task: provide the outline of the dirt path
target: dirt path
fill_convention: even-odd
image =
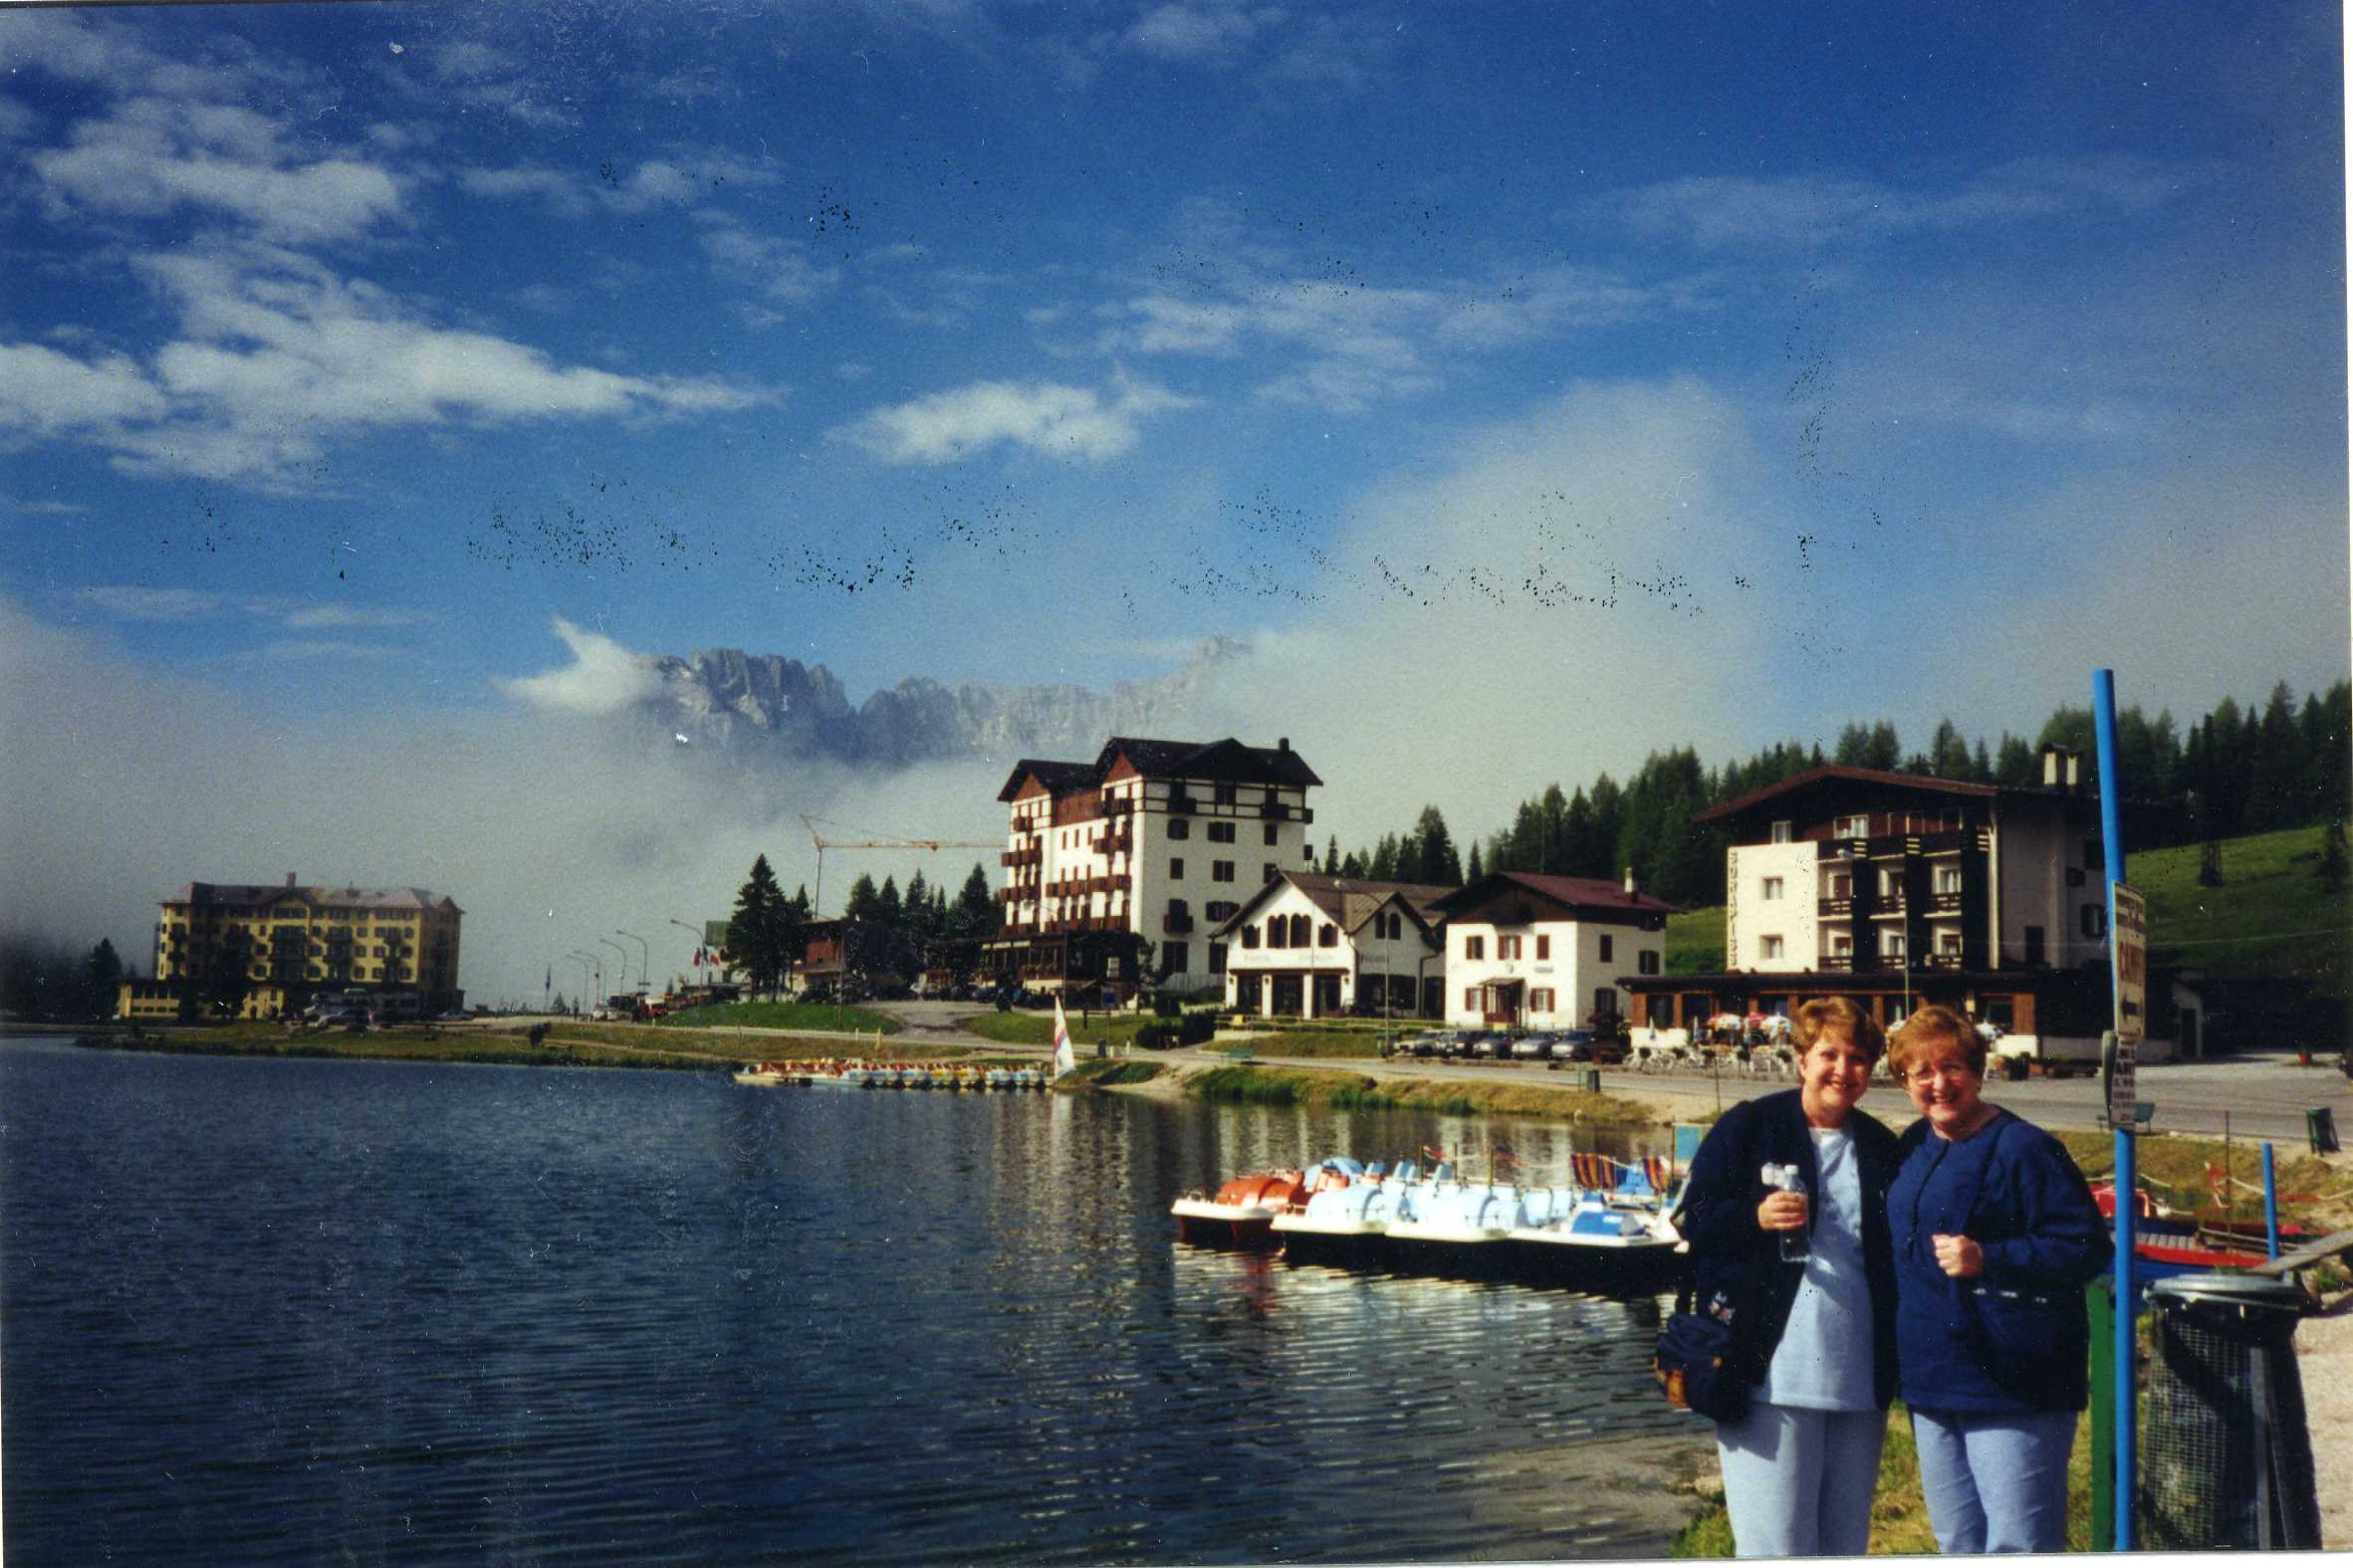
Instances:
[[[2295,1335],[2309,1437],[2314,1455],[2323,1549],[2342,1550],[2353,1547],[2353,1460],[2346,1456],[2353,1454],[2353,1292],[2340,1296],[2327,1311],[2299,1321]]]

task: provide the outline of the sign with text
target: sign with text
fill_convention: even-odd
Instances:
[[[2112,885],[2112,960],[2115,1006],[2115,1027],[2121,1046],[2135,1046],[2146,1034],[2146,902],[2143,893],[2119,881]]]
[[[2135,1129],[2135,1073],[2137,1045],[2146,1033],[2146,903],[2143,893],[2119,881],[2112,885],[2111,947],[2115,1020],[2112,1055],[2107,1075],[2108,1107],[2111,1128],[2129,1133]]]

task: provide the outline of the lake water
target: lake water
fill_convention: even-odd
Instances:
[[[1176,1246],[1166,1206],[1184,1188],[1317,1154],[1484,1148],[1491,1124],[1428,1117],[1215,1108],[1119,1095],[989,1096],[740,1088],[723,1075],[166,1056],[0,1042],[0,1499],[11,1563],[414,1561],[1210,1562],[1594,1557],[1657,1549],[1577,1455],[1595,1440],[1683,1434],[1646,1374],[1660,1302],[1335,1271]],[[1566,1130],[1492,1125],[1534,1176],[1565,1173]]]

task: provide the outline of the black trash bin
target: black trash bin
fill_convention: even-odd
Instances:
[[[2321,1546],[2314,1463],[2292,1334],[2303,1304],[2301,1290],[2286,1281],[2230,1271],[2161,1279],[2146,1290],[2154,1321],[2145,1439],[2141,1445],[2140,1513],[2145,1524],[2139,1544],[2149,1550],[2317,1550]]]

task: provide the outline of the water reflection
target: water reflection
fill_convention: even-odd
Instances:
[[[1176,1246],[1166,1206],[1178,1192],[1244,1169],[1504,1141],[1537,1179],[1563,1179],[1570,1148],[1643,1152],[1526,1123],[1082,1097],[754,1091],[706,1076],[187,1059],[0,1047],[0,1289],[9,1541],[25,1558],[308,1562],[324,1557],[972,1562],[1407,1560],[1583,1555],[1662,1543],[1578,1473],[1593,1443],[1691,1435],[1652,1395],[1645,1367],[1658,1302],[1308,1267]]]

